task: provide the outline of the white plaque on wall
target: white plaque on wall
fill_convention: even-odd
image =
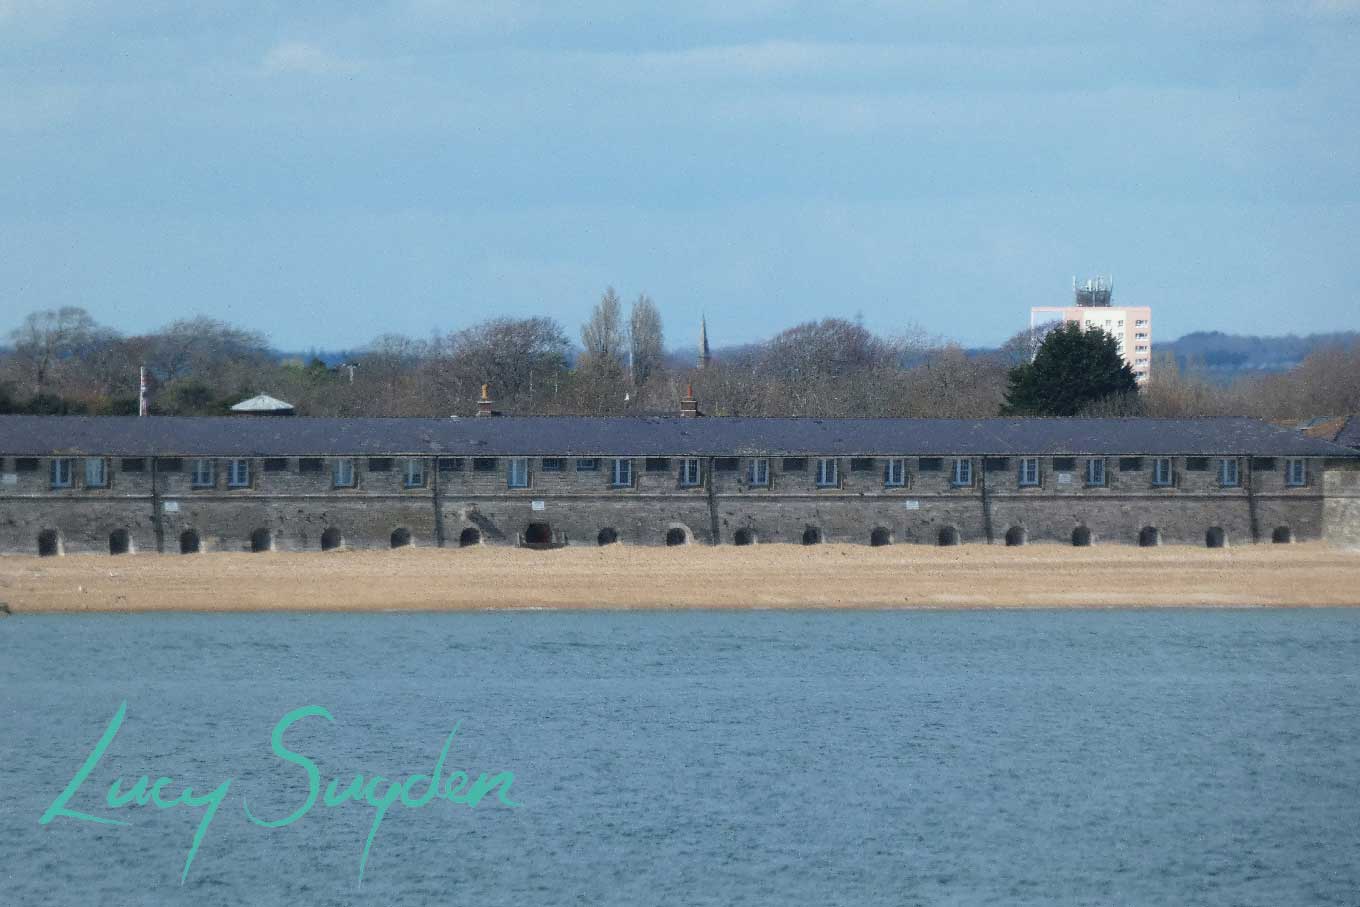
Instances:
[[[545,501],[541,500],[534,500],[530,502],[532,511],[545,511]]]
[[[175,501],[165,501],[163,504],[163,511],[167,513],[179,513],[179,502]]]
[[[0,484],[7,485],[17,485],[18,478],[16,473],[4,473],[0,478]]]
[[[904,505],[907,510],[920,510],[920,500],[905,500]]]
[[[1055,473],[1056,483],[1063,485],[1068,485],[1072,484],[1072,473],[1060,472],[1059,473]]]

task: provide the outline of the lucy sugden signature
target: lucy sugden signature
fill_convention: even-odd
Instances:
[[[407,809],[420,809],[436,799],[473,808],[494,791],[499,802],[508,808],[521,806],[508,797],[515,776],[508,770],[489,776],[484,772],[472,781],[466,771],[456,770],[444,774],[444,765],[458,729],[457,722],[445,740],[431,774],[412,774],[400,782],[377,775],[355,774],[342,791],[340,778],[331,778],[322,795],[320,770],[311,758],[286,748],[283,737],[288,728],[307,717],[335,721],[329,710],[312,704],[287,712],[274,727],[271,737],[271,750],[280,760],[298,766],[307,776],[307,795],[294,811],[280,818],[264,819],[255,813],[243,797],[241,806],[250,822],[265,828],[283,827],[302,819],[321,797],[324,808],[334,808],[350,800],[375,810],[359,861],[359,880],[362,881],[371,846],[387,810],[399,802]],[[145,774],[125,789],[123,777],[111,782],[104,800],[110,809],[152,804],[160,810],[184,806],[204,810],[180,875],[182,883],[186,879],[195,856],[213,818],[225,800],[234,778],[227,778],[213,790],[199,794],[186,785],[173,795],[174,779],[162,775],[153,781]],[[68,805],[95,769],[123,723],[128,705],[124,700],[87,758],[39,819],[39,825],[47,825],[58,818],[109,825],[129,825],[126,821],[72,809]]]

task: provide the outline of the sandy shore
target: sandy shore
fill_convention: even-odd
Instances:
[[[990,607],[1360,605],[1360,553],[1317,544],[1229,549],[1030,546],[1018,549],[993,546],[872,548],[848,545],[660,548],[607,547],[536,551],[502,548],[274,554],[217,553],[191,557],[139,556],[0,557],[0,598],[13,613],[42,611],[487,609],[494,608]]]

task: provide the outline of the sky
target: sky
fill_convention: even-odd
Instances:
[[[1197,330],[1271,334],[1360,329],[1360,0],[1067,2],[689,0],[685,3],[394,0],[351,4],[44,0],[0,0],[0,333],[34,310],[72,305],[129,334],[201,313],[264,331],[280,349],[355,348],[386,332],[425,337],[497,316],[552,315],[573,336],[607,285],[628,300],[645,291],[661,306],[670,346],[693,342],[703,312],[714,346],[750,342],[810,318],[855,317],[886,335],[918,330],[971,345],[995,344],[1027,325],[1029,306],[1066,303],[1073,277],[1113,276],[1116,303],[1153,306],[1154,342]]]

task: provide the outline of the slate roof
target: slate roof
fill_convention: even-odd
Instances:
[[[323,456],[332,455],[575,456],[942,455],[1151,455],[1360,456],[1359,451],[1251,419],[862,419],[679,417],[511,417],[426,419],[388,418],[154,417],[30,416],[0,416],[0,456],[93,455],[120,456]]]

